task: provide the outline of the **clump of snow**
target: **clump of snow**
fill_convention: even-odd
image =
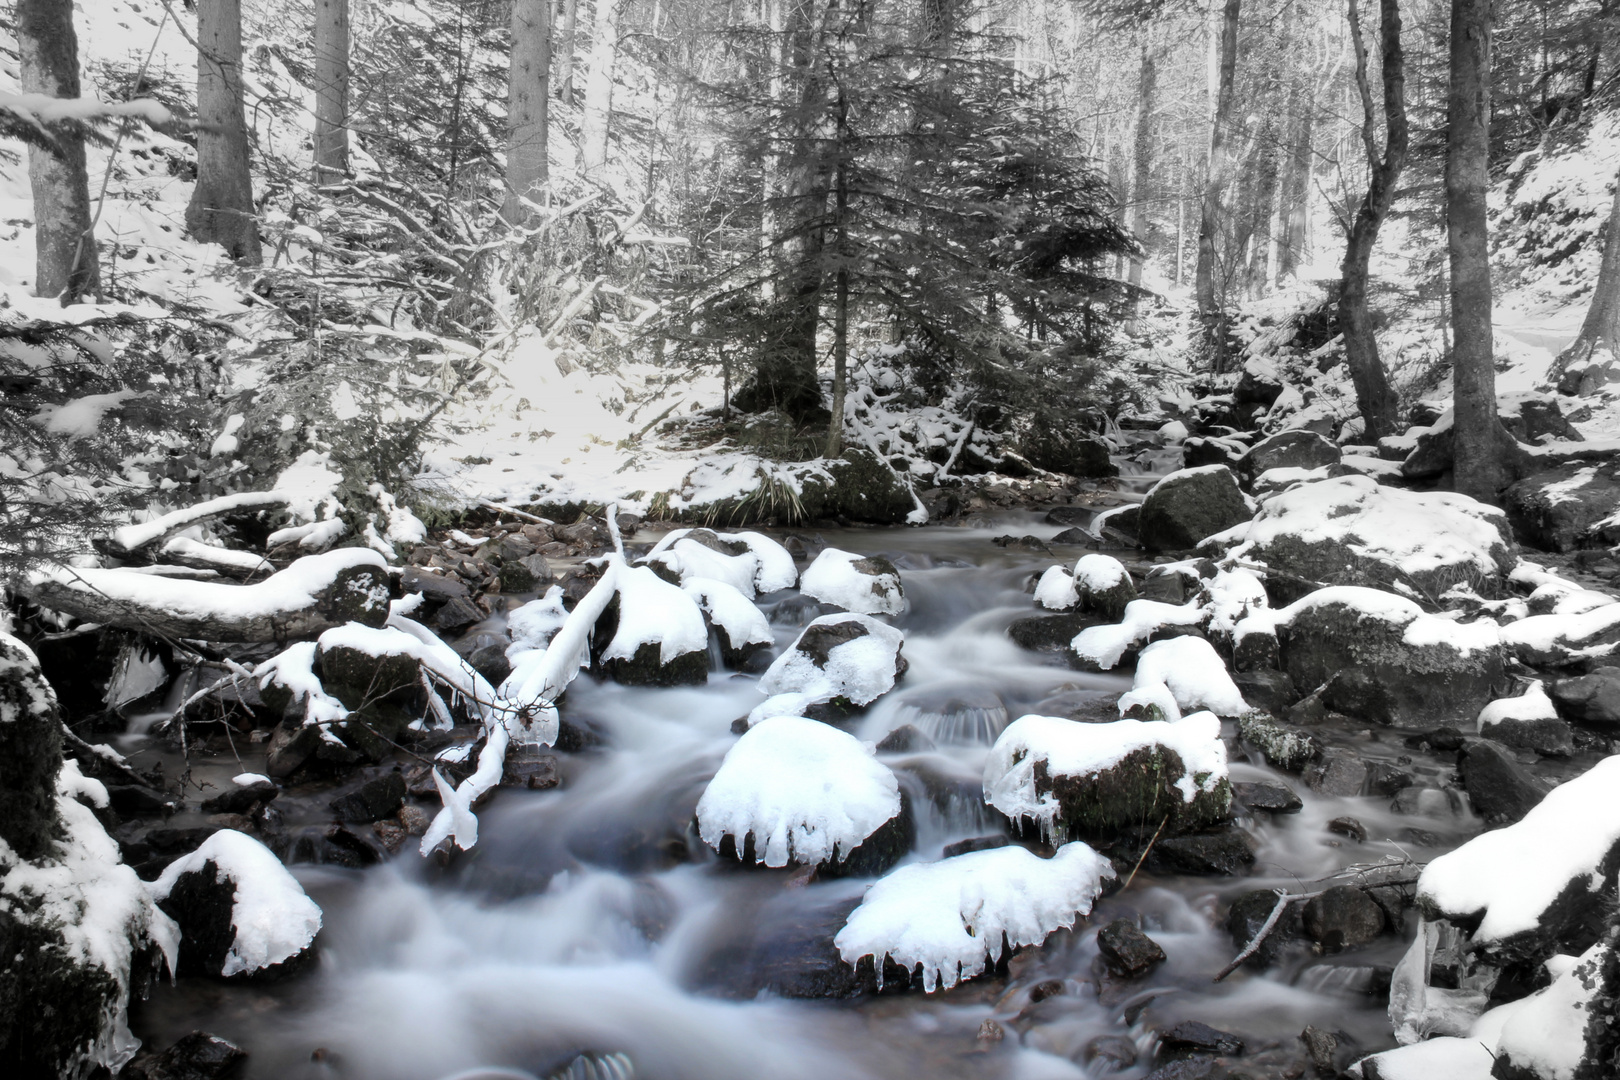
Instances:
[[[1213,646],[1204,637],[1180,636],[1152,643],[1143,650],[1137,663],[1133,693],[1148,691],[1157,686],[1167,688],[1179,709],[1206,709],[1220,716],[1238,716],[1248,711],[1249,707]],[[1127,696],[1119,702],[1123,712],[1127,707]],[[1179,718],[1179,710],[1171,715]]]
[[[622,567],[613,580],[619,599],[618,624],[613,638],[599,658],[603,661],[633,658],[640,647],[648,643],[659,643],[660,663],[667,664],[679,656],[707,650],[707,628],[697,603],[683,590],[659,577],[650,567]]]
[[[299,642],[256,666],[255,673],[261,692],[273,684],[291,691],[293,703],[303,702],[305,709],[304,724],[328,725],[346,719],[349,711],[338,699],[328,694],[314,670],[317,647],[316,642]]]
[[[683,585],[689,580],[698,578],[722,582],[751,599],[755,594],[755,580],[758,569],[758,560],[751,551],[738,555],[727,555],[691,539],[680,539],[663,552],[650,556],[650,560],[663,563],[678,575]]]
[[[1166,626],[1195,625],[1206,617],[1205,608],[1195,600],[1181,606],[1152,600],[1134,600],[1126,606],[1123,618],[1119,624],[1085,628],[1073,639],[1072,646],[1080,657],[1103,670],[1112,669],[1129,649],[1146,640],[1157,630]]]
[[[266,549],[273,549],[284,544],[296,543],[300,549],[311,552],[321,552],[327,549],[347,532],[347,524],[340,518],[333,517],[273,531],[266,539]]]
[[[164,554],[177,558],[210,563],[214,566],[231,571],[269,575],[275,573],[275,566],[262,557],[253,553],[200,542],[186,537],[176,537],[167,541],[161,549]]]
[[[1457,917],[1483,916],[1472,940],[1485,943],[1535,929],[1541,917],[1570,882],[1600,879],[1599,867],[1620,839],[1620,801],[1613,796],[1620,779],[1620,756],[1610,756],[1580,776],[1553,789],[1516,824],[1483,834],[1428,863],[1418,882],[1418,902],[1427,910]]]
[[[854,613],[866,615],[878,614],[897,615],[904,611],[904,595],[898,572],[886,563],[835,548],[826,548],[805,570],[799,583],[802,594]]]
[[[1036,764],[1041,764],[1047,777],[1095,775],[1112,767],[1136,750],[1161,746],[1178,754],[1186,772],[1175,784],[1188,804],[1202,791],[1213,792],[1229,773],[1219,717],[1200,711],[1174,722],[1126,720],[1102,724],[1083,723],[1056,717],[1026,715],[1007,727],[992,747],[985,764],[983,784],[986,802],[1014,820],[1026,817],[1036,821],[1045,833],[1052,833],[1061,807],[1051,790],[1037,793]]]
[[[422,543],[427,539],[428,531],[426,525],[407,507],[401,505],[378,483],[372,483],[368,489],[385,519],[383,537],[387,542],[414,545]]]
[[[798,572],[792,556],[781,544],[759,532],[746,530],[733,533],[716,533],[717,538],[728,544],[745,544],[755,561],[753,592],[766,594],[793,587],[798,582]],[[649,558],[659,555],[699,530],[689,528],[673,530],[660,539],[648,553]]]
[[[1094,553],[1082,556],[1075,565],[1073,575],[1077,588],[1091,592],[1100,592],[1116,587],[1128,579],[1128,572],[1119,560],[1111,556]]]
[[[1269,609],[1270,602],[1262,580],[1250,570],[1239,568],[1222,568],[1204,586],[1210,618],[1209,627],[1212,632],[1234,634],[1238,624],[1255,612]]]
[[[334,517],[338,508],[336,490],[343,480],[341,472],[332,465],[329,454],[306,449],[293,463],[280,473],[271,489],[286,498],[289,512],[297,519],[311,521],[320,516],[320,509],[328,509],[327,517]]]
[[[31,418],[32,422],[44,428],[48,434],[76,439],[86,439],[94,437],[105,414],[138,395],[132,390],[122,390],[110,393],[89,395],[72,400],[60,405],[46,404]]]
[[[746,645],[771,644],[775,639],[767,618],[744,593],[723,582],[696,577],[683,581],[682,589],[692,597],[714,625],[721,629],[734,649]]]
[[[1523,695],[1495,700],[1486,705],[1481,711],[1478,718],[1478,729],[1481,734],[1487,734],[1487,729],[1504,721],[1523,721],[1554,720],[1558,718],[1557,712],[1541,681],[1532,681]]]
[[[800,693],[820,702],[842,697],[857,705],[866,705],[891,689],[895,685],[897,664],[904,637],[901,631],[869,616],[854,614],[832,614],[812,620],[794,643],[775,660],[760,681],[759,688],[766,694]],[[818,663],[817,658],[799,647],[808,635],[814,640],[818,627],[833,627],[851,622],[859,623],[867,632],[827,649],[825,663]]]
[[[988,964],[999,961],[1006,949],[1039,944],[1055,930],[1073,927],[1080,916],[1089,914],[1105,879],[1116,876],[1109,861],[1080,841],[1063,845],[1051,859],[1042,859],[1023,848],[1011,845],[899,868],[871,886],[834,939],[842,957],[849,965],[871,955],[880,978],[885,956],[909,970],[921,963],[925,990],[948,989],[985,971]]]
[[[236,935],[219,974],[226,977],[257,971],[296,956],[310,946],[321,926],[322,912],[274,854],[260,842],[236,830],[223,829],[211,835],[196,850],[170,864],[150,887],[154,900],[165,900],[182,874],[201,871],[209,861],[215,864],[217,883],[231,882],[235,889],[231,920]]]
[[[1079,596],[1074,575],[1066,567],[1054,566],[1046,570],[1037,583],[1034,594],[1035,603],[1042,608],[1052,611],[1068,611],[1079,603]]]
[[[1320,607],[1338,605],[1354,610],[1358,620],[1374,620],[1402,628],[1402,640],[1409,646],[1446,645],[1464,655],[1495,650],[1502,644],[1506,633],[1491,620],[1485,619],[1464,623],[1426,613],[1414,601],[1390,592],[1359,586],[1333,586],[1317,590],[1275,613],[1272,619],[1273,626],[1286,626],[1304,613]]]
[[[699,832],[705,842],[718,849],[724,836],[732,836],[741,858],[746,835],[753,834],[756,860],[774,868],[790,863],[817,864],[844,859],[869,836],[901,811],[898,780],[859,739],[827,724],[795,716],[775,716],[752,726],[731,748],[697,804]]]
[[[1563,650],[1579,649],[1600,638],[1620,624],[1620,604],[1609,604],[1576,614],[1547,614],[1530,616],[1501,629],[1502,644],[1529,663],[1555,656]]]
[[[569,614],[563,603],[563,589],[553,584],[542,597],[526,603],[509,614],[506,627],[513,642],[506,651],[507,658],[514,661],[520,653],[545,648],[566,621]]]

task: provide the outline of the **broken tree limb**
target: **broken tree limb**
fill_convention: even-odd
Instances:
[[[264,492],[244,492],[220,497],[177,510],[147,522],[136,523],[118,528],[106,543],[109,554],[133,554],[198,523],[233,512],[286,507],[290,499],[284,493],[268,491]]]
[[[1321,895],[1321,891],[1301,894],[1289,894],[1280,889],[1275,891],[1278,899],[1267,919],[1239,954],[1213,977],[1213,981],[1219,983],[1240,967],[1249,957],[1253,955],[1275,927],[1287,905],[1292,902],[1309,900]]]
[[[389,613],[389,583],[386,562],[373,550],[349,548],[305,557],[261,582],[246,585],[180,580],[124,570],[62,567],[34,574],[20,590],[37,604],[90,621],[153,633],[164,637],[236,642],[282,642],[311,636],[351,621],[371,626],[383,626]]]

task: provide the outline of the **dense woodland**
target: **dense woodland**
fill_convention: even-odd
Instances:
[[[0,11],[0,1059],[28,1078],[428,1080],[872,1076],[1596,1080],[1620,1069],[1620,567],[1620,2],[1600,0],[15,0]]]

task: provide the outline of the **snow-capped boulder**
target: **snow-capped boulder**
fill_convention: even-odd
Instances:
[[[253,975],[302,960],[310,952],[322,922],[321,911],[275,855],[257,840],[235,830],[223,829],[209,836],[196,850],[170,864],[151,886],[153,899],[181,927],[178,973],[227,977]]]
[[[1620,604],[1609,604],[1578,613],[1553,613],[1531,616],[1503,626],[1501,635],[1504,646],[1521,661],[1532,666],[1558,666],[1579,659],[1590,661],[1612,654],[1616,645],[1620,643]]]
[[[1223,532],[1250,519],[1253,514],[1231,470],[1223,465],[1208,465],[1174,472],[1159,481],[1147,494],[1141,506],[1137,532],[1141,545],[1150,551],[1180,551],[1196,547],[1207,537]]]
[[[1231,792],[1219,718],[1202,711],[1175,722],[1123,720],[1114,723],[1088,724],[1055,717],[1028,715],[1008,726],[992,748],[984,766],[985,801],[1016,823],[1031,822],[1047,836],[1107,838],[1163,821],[1168,836],[1223,822],[1230,814]]]
[[[1183,710],[1205,709],[1219,716],[1238,717],[1250,710],[1227,670],[1224,662],[1207,640],[1194,636],[1182,636],[1152,643],[1142,650],[1137,662],[1133,690],[1120,699],[1119,705],[1122,715],[1136,703],[1152,704],[1168,697],[1170,704],[1168,709],[1161,708],[1167,719],[1180,719]]]
[[[775,716],[759,721],[736,741],[699,800],[696,813],[701,838],[723,856],[768,866],[816,865],[826,872],[854,875],[880,874],[909,850],[913,826],[904,809],[896,777],[861,740],[827,724],[797,716]]]
[[[1094,553],[1083,556],[1078,560],[1073,571],[1073,578],[1079,606],[1082,611],[1092,611],[1113,621],[1123,618],[1127,605],[1138,597],[1133,581],[1122,563],[1112,556]]]
[[[1306,430],[1289,430],[1267,437],[1254,445],[1234,465],[1238,473],[1251,483],[1264,472],[1276,469],[1292,468],[1312,470],[1337,464],[1341,460],[1342,452],[1338,446],[1321,434]]]
[[[1296,599],[1313,586],[1309,583],[1389,586],[1402,581],[1430,596],[1439,596],[1456,583],[1468,582],[1484,596],[1498,595],[1513,564],[1514,550],[1505,515],[1499,510],[1456,493],[1415,492],[1382,486],[1370,478],[1358,474],[1300,484],[1269,497],[1252,520],[1210,540],[1210,546],[1237,560],[1254,561],[1281,572],[1267,579],[1275,601]]]
[[[852,614],[833,614],[814,619],[791,645],[772,664],[760,681],[760,689],[767,694],[799,693],[814,701],[830,701],[864,707],[892,688],[907,666],[901,654],[904,636],[899,630],[868,616]]]
[[[125,1023],[136,957],[162,948],[172,957],[177,934],[172,922],[152,904],[144,886],[95,815],[111,803],[105,785],[82,775],[76,762],[61,758],[62,723],[56,697],[28,646],[0,630],[0,937],[7,955],[0,967],[0,1000],[12,1005],[0,1010],[0,1059],[8,1063],[9,1075],[53,1077],[86,1075],[98,1066],[116,1073],[139,1046]]]
[[[1142,645],[1156,638],[1188,633],[1207,619],[1207,610],[1194,600],[1182,605],[1139,599],[1127,604],[1120,623],[1085,627],[1072,639],[1071,646],[1083,668],[1108,671],[1123,663],[1129,665]]]
[[[1544,550],[1564,552],[1587,547],[1608,547],[1620,542],[1620,464],[1569,463],[1528,477],[1510,486],[1504,494],[1504,506],[1516,536],[1524,543]]]
[[[1531,681],[1523,695],[1496,699],[1484,707],[1478,716],[1478,730],[1481,735],[1509,746],[1534,750],[1546,756],[1567,756],[1574,751],[1573,732],[1569,724],[1559,716],[1556,707],[1540,681]]]
[[[1321,689],[1323,703],[1329,708],[1362,719],[1400,726],[1431,726],[1437,723],[1473,723],[1503,680],[1503,652],[1496,624],[1486,621],[1465,624],[1424,613],[1414,602],[1388,592],[1349,585],[1317,590],[1274,614],[1282,665],[1302,695]]]
[[[315,668],[325,692],[340,701],[353,719],[344,721],[338,734],[345,743],[375,762],[393,751],[391,743],[412,721],[426,713],[426,695],[423,683],[420,641],[400,630],[351,624],[325,632],[317,642]]]
[[[1066,567],[1054,566],[1047,569],[1037,582],[1034,592],[1034,599],[1036,606],[1049,611],[1062,612],[1072,610],[1080,603],[1073,572]]]
[[[794,587],[799,577],[792,555],[781,544],[759,532],[747,530],[733,533],[718,533],[708,529],[684,528],[671,531],[660,539],[647,554],[651,560],[685,539],[709,548],[717,554],[736,558],[750,553],[754,559],[753,591],[763,595]]]
[[[931,993],[977,976],[1002,959],[1007,950],[1042,943],[1054,930],[1072,928],[1080,917],[1089,914],[1105,880],[1115,876],[1109,861],[1080,841],[1063,845],[1051,859],[1042,859],[1021,847],[1011,845],[903,867],[872,885],[834,940],[844,960],[854,967],[869,957],[879,973],[886,958],[911,972],[920,967],[924,989]]]
[[[620,566],[614,578],[615,593],[592,632],[592,656],[596,669],[613,680],[627,685],[662,686],[701,684],[708,679],[708,634],[702,611],[693,597],[646,566]]]
[[[733,553],[712,533],[702,530],[677,541],[666,550],[649,558],[648,562],[665,570],[664,576],[682,585],[696,579],[719,581],[751,599],[755,594],[754,582],[758,571],[758,560],[744,544],[735,544],[740,553]]]
[[[874,556],[869,557],[828,547],[801,574],[800,587],[802,593],[824,603],[861,615],[897,615],[904,611],[905,600],[898,570],[885,558]]]
[[[755,657],[770,650],[775,641],[768,619],[745,594],[723,582],[697,577],[683,581],[683,589],[694,598],[718,636],[722,662],[727,668],[740,669],[748,667]]]
[[[1559,714],[1583,725],[1609,731],[1620,725],[1620,668],[1604,665],[1585,675],[1557,680],[1552,685],[1550,696]]]

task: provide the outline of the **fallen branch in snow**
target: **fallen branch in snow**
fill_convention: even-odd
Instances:
[[[552,524],[549,520],[534,514],[523,511],[506,504],[493,501],[486,498],[480,498],[476,500],[479,506],[502,513],[510,514],[520,519],[536,524]]]
[[[1306,901],[1322,895],[1322,891],[1300,894],[1288,894],[1283,889],[1275,890],[1278,899],[1267,919],[1238,955],[1215,975],[1212,981],[1217,983],[1222,981],[1253,955],[1275,927],[1287,905],[1297,901]]]
[[[248,510],[277,509],[287,506],[289,500],[287,494],[271,491],[238,493],[209,500],[167,514],[150,521],[124,526],[116,530],[106,543],[109,554],[134,554],[194,525],[229,513]]]
[[[936,475],[940,477],[947,476],[957,460],[960,454],[971,437],[975,428],[975,422],[970,420],[952,449],[945,463],[941,465]]]

